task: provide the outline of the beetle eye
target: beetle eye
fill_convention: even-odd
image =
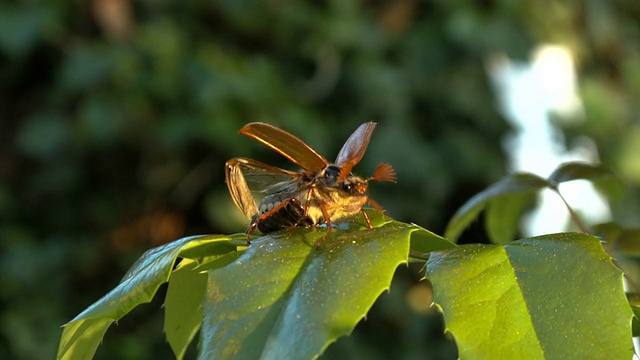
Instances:
[[[326,168],[325,172],[325,176],[330,179],[334,181],[336,181],[339,175],[340,171],[340,169],[336,166],[330,166]]]

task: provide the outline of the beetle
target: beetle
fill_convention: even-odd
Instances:
[[[318,249],[330,234],[333,221],[361,212],[369,229],[373,227],[363,207],[367,203],[376,209],[382,211],[381,207],[374,201],[369,199],[368,184],[371,180],[377,181],[396,182],[396,173],[390,164],[383,163],[378,166],[371,177],[364,178],[353,175],[350,171],[361,161],[377,123],[371,122],[363,123],[355,130],[342,147],[334,163],[329,163],[326,159],[297,137],[275,126],[260,122],[246,124],[238,133],[251,137],[276,151],[300,167],[300,172],[283,169],[248,158],[234,158],[226,162],[225,176],[227,185],[234,203],[251,221],[247,231],[247,243],[250,244],[250,235],[256,228],[264,234],[285,228],[292,228],[300,226],[313,226],[326,223],[328,232],[315,244]],[[251,191],[265,193],[258,206]]]

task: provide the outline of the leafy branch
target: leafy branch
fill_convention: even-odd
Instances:
[[[374,228],[369,230],[358,216],[336,226],[320,251],[313,246],[327,231],[322,227],[279,232],[254,238],[250,247],[245,246],[244,234],[188,237],[147,251],[132,267],[117,287],[65,325],[58,351],[58,359],[87,359],[93,356],[108,327],[137,306],[150,301],[162,283],[169,282],[165,303],[165,333],[176,358],[182,359],[189,344],[199,335],[199,359],[220,358],[305,359],[318,357],[338,337],[348,335],[367,313],[378,296],[389,288],[396,268],[410,260],[425,262],[426,278],[432,283],[434,304],[443,313],[447,331],[455,338],[461,358],[492,358],[601,357],[630,358],[632,354],[631,337],[632,310],[640,309],[623,291],[621,273],[603,247],[600,239],[585,233],[554,234],[512,241],[508,237],[515,234],[518,219],[538,189],[549,188],[559,193],[559,183],[577,179],[610,180],[610,174],[604,168],[581,164],[565,164],[546,180],[531,174],[512,175],[475,196],[456,213],[447,229],[447,235],[454,240],[482,210],[487,210],[487,227],[496,244],[476,244],[459,246],[417,225],[398,222],[374,211],[368,212]],[[627,247],[634,234],[613,225],[593,227],[605,233],[621,247]],[[581,224],[574,213],[574,222]]]
[[[445,237],[453,241],[457,240],[467,226],[476,219],[482,211],[486,209],[485,226],[492,241],[498,244],[504,244],[513,240],[518,228],[519,221],[522,215],[534,202],[536,193],[544,189],[549,189],[558,195],[567,208],[572,220],[579,229],[585,233],[590,232],[575,211],[567,202],[560,192],[560,184],[575,180],[588,180],[593,182],[597,189],[612,198],[619,198],[622,190],[622,184],[609,170],[602,166],[595,166],[590,164],[573,162],[564,164],[557,169],[546,179],[536,175],[527,173],[519,173],[507,176],[485,190],[477,194],[468,201],[454,214],[445,231]]]

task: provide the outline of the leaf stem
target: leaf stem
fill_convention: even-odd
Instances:
[[[585,233],[589,233],[586,226],[584,224],[578,215],[568,203],[561,193],[560,192],[558,187],[557,186],[552,188],[552,189],[560,198],[568,209],[570,216],[572,220],[581,232]]]

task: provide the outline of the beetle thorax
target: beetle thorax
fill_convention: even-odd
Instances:
[[[349,174],[343,181],[337,181],[340,170],[337,166],[329,166],[326,170],[317,177],[316,185],[314,190],[315,196],[311,199],[308,214],[317,224],[317,219],[324,218],[318,205],[323,204],[329,217],[332,221],[357,213],[367,201],[368,197],[368,181],[359,177]]]

